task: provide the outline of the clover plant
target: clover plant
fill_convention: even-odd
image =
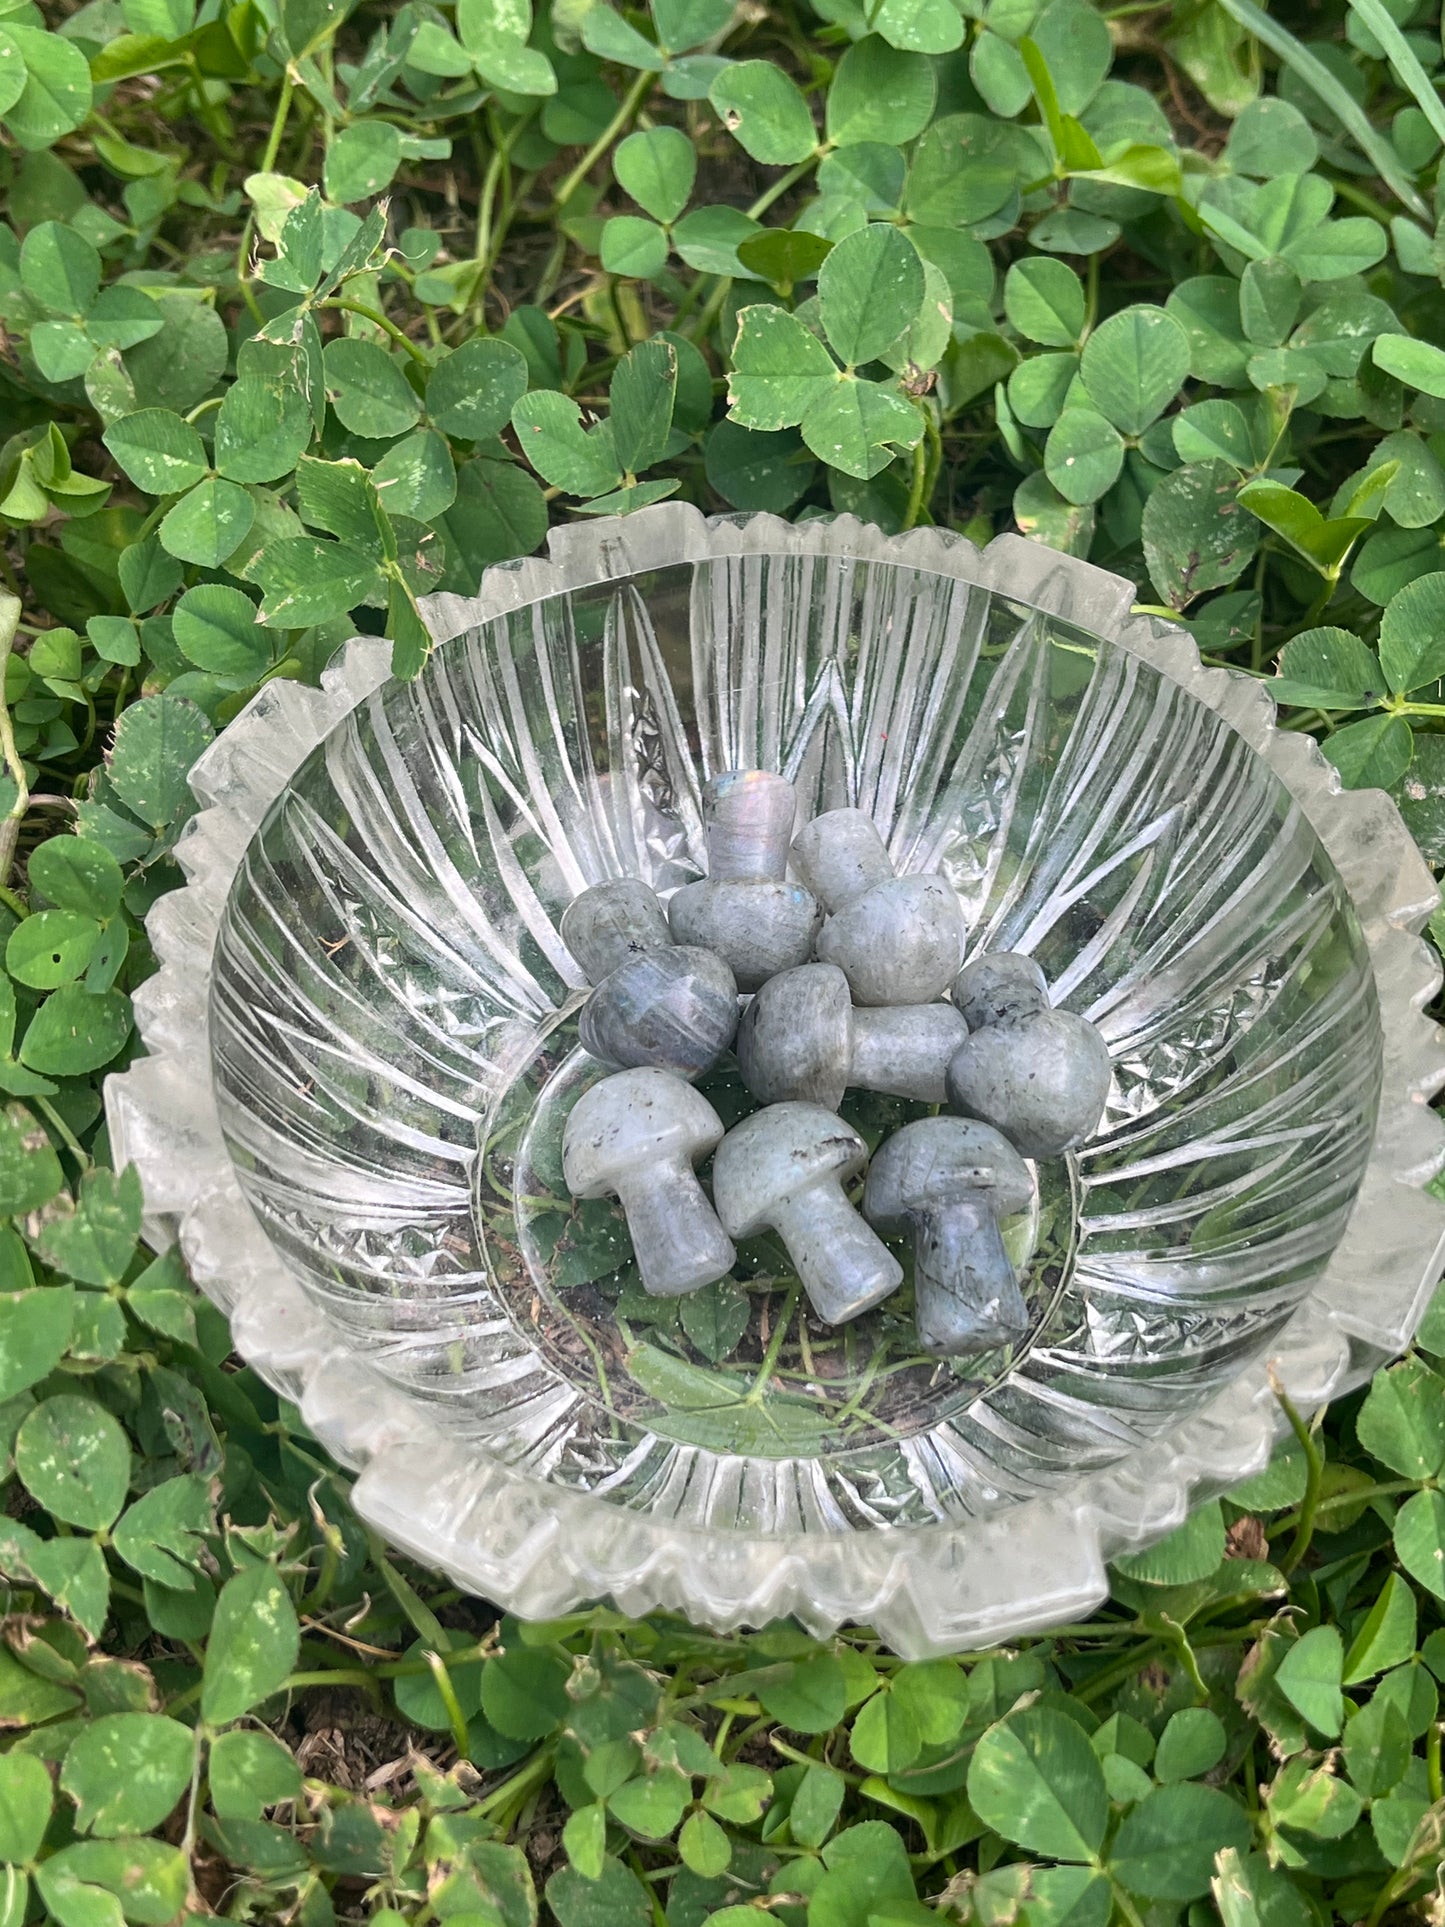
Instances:
[[[346,637],[385,634],[403,677],[427,655],[426,597],[538,548],[550,523],[682,498],[712,512],[851,513],[886,527],[1022,533],[1131,579],[1143,608],[1189,626],[1206,658],[1260,678],[1350,785],[1389,789],[1430,861],[1445,862],[1445,234],[1437,197],[1445,59],[1433,0],[1119,0],[650,0],[0,0],[0,1244],[0,1923],[159,1927],[184,1918],[465,1927],[926,1927],[1304,1927],[1445,1921],[1440,1682],[1445,1680],[1445,1300],[1437,1298],[1411,1353],[1323,1417],[1299,1416],[1272,1466],[1115,1571],[1102,1613],[1004,1651],[904,1665],[862,1628],[819,1641],[794,1624],[726,1636],[600,1609],[524,1626],[391,1558],[349,1510],[348,1484],[289,1405],[242,1365],[176,1252],[149,1249],[134,1175],[111,1170],[99,1086],[134,1050],[130,996],[151,969],[145,913],[176,882],[194,758],[267,681],[315,681]],[[737,1344],[737,1304],[723,1292],[681,1314],[709,1358]]]

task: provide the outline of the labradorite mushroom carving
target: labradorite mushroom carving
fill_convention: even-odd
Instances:
[[[910,1235],[912,1242],[918,1343],[924,1352],[939,1356],[964,1355],[1013,1342],[1027,1330],[1027,1310],[999,1229],[1000,1221],[1027,1209],[1033,1192],[1028,1168],[1007,1140],[989,1125],[947,1116],[920,1120],[896,1132],[875,1152],[865,1188],[863,1208],[868,1221],[889,1236]]]
[[[588,980],[594,986],[636,954],[673,944],[666,914],[653,889],[639,878],[613,878],[582,891],[563,911],[559,927],[561,938]]]
[[[707,879],[677,889],[667,907],[672,936],[678,944],[708,948],[729,964],[740,991],[755,991],[776,973],[808,961],[823,913],[811,893],[801,885],[784,880],[797,804],[792,785],[779,775],[760,770],[732,770],[711,778],[702,795],[708,858]]]
[[[737,1255],[692,1168],[721,1142],[724,1127],[714,1108],[682,1078],[662,1070],[638,1067],[604,1078],[584,1092],[569,1113],[563,1135],[563,1172],[570,1193],[581,1200],[614,1194],[622,1204],[644,1289],[655,1296],[681,1296],[727,1275]]]
[[[950,991],[950,997],[971,1032],[999,1023],[1009,1023],[1049,1007],[1048,988],[1043,970],[1032,957],[1015,951],[981,954],[961,970]]]
[[[1075,1013],[1050,1009],[1044,974],[1030,957],[1004,952],[978,958],[959,973],[951,998],[970,1026],[970,1035],[951,1059],[947,1073],[948,1102],[956,1111],[994,1126],[1027,1158],[1053,1157],[1080,1146],[1096,1133],[1107,1101],[1112,1071],[1107,1047],[1095,1025]]]
[[[933,1105],[945,1102],[945,1068],[968,1034],[965,1021],[951,1005],[943,1002],[885,1008],[853,1007],[847,978],[835,965],[818,963],[782,972],[763,985],[744,1012],[734,1044],[744,1082],[760,1103],[805,1100],[837,1110],[847,1088],[862,1088]]]
[[[902,1282],[902,1267],[850,1204],[841,1187],[864,1170],[868,1154],[862,1137],[834,1113],[814,1103],[775,1103],[747,1117],[727,1134],[714,1157],[712,1182],[717,1214],[729,1235],[743,1240],[771,1227],[780,1235],[816,1314],[830,1325],[850,1321],[882,1301]]]
[[[929,1003],[941,996],[957,973],[965,932],[958,896],[943,877],[924,873],[897,875],[874,821],[858,809],[843,809],[825,813],[806,824],[793,843],[793,865],[828,914],[815,945],[818,960],[836,965],[846,975],[855,1004],[876,1007]]]
[[[738,1019],[737,985],[725,961],[706,949],[674,946],[659,901],[648,886],[635,879],[616,879],[585,890],[565,911],[560,926],[564,941],[596,987],[579,1015],[579,1038],[585,1050],[602,1061],[624,1067],[653,1067],[695,1077],[715,1063],[732,1041]]]

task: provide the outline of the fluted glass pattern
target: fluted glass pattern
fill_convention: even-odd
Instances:
[[[337,1332],[465,1448],[536,1481],[676,1525],[755,1534],[854,1533],[963,1520],[1051,1493],[1128,1455],[1205,1404],[1272,1343],[1336,1250],[1370,1158],[1383,1065],[1376,980],[1350,894],[1293,793],[1223,717],[1127,646],[992,588],[899,560],[763,551],[656,566],[507,609],[443,644],[414,685],[382,684],[332,728],[277,796],[230,884],[216,946],[208,1019],[220,1121],[244,1194],[271,1243]],[[560,1129],[568,1105],[598,1072],[575,1044],[583,982],[557,931],[572,895],[607,876],[641,875],[663,893],[702,874],[700,791],[709,774],[740,765],[780,770],[797,784],[801,816],[852,803],[876,817],[900,870],[941,869],[958,892],[977,949],[1034,953],[1063,1003],[1100,1025],[1114,1065],[1102,1135],[1078,1157],[1038,1166],[1035,1207],[1010,1229],[1032,1315],[1028,1336],[1008,1352],[947,1365],[914,1356],[908,1290],[840,1334],[805,1320],[779,1247],[744,1248],[735,1284],[684,1319],[639,1293],[620,1216],[605,1202],[574,1208],[560,1180]],[[890,1100],[850,1099],[848,1115],[872,1136],[916,1112]],[[728,1118],[749,1102],[726,1068],[705,1087]]]

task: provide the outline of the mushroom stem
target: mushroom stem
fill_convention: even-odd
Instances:
[[[1027,1310],[989,1200],[933,1204],[908,1214],[913,1236],[915,1298],[919,1347],[933,1356],[957,1356],[1013,1342],[1027,1330]]]
[[[703,800],[709,872],[711,880],[762,883],[781,882],[785,875],[796,810],[796,798],[792,784],[776,773],[759,770],[731,770],[714,777],[705,788]]]
[[[784,1243],[815,1312],[827,1324],[844,1324],[884,1300],[902,1281],[902,1268],[834,1183],[824,1182],[774,1206],[772,1221]]]
[[[967,1035],[963,1020],[950,1004],[936,1003],[876,1008],[859,1007],[852,1011],[852,1050],[847,1082],[852,1086],[930,1104],[946,1102],[945,1073],[949,1062]]]
[[[653,1296],[681,1296],[728,1274],[737,1255],[691,1168],[679,1159],[664,1160],[645,1170],[619,1174],[614,1181],[617,1196],[622,1204],[644,1289]]]

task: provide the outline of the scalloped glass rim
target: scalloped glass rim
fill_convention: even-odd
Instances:
[[[1371,1160],[1347,1229],[1323,1274],[1269,1351],[1185,1422],[1071,1488],[960,1524],[861,1534],[742,1535],[692,1531],[545,1484],[478,1456],[360,1358],[306,1297],[244,1200],[224,1139],[209,1076],[208,997],[213,946],[232,880],[254,832],[305,756],[389,675],[388,644],[357,637],[326,672],[321,690],[271,683],[201,758],[190,779],[202,806],[177,850],[189,884],[158,903],[147,923],[160,968],[134,999],[147,1057],[107,1082],[107,1113],[117,1162],[135,1162],[147,1196],[147,1237],[159,1249],[178,1238],[198,1283],[229,1315],[238,1352],[289,1399],[337,1460],[358,1470],[357,1511],[397,1546],[522,1617],[550,1617],[605,1595],[630,1614],[665,1607],[721,1629],[793,1613],[817,1632],[862,1620],[908,1657],[985,1645],[1085,1615],[1106,1595],[1105,1560],[1167,1534],[1196,1502],[1262,1467],[1279,1428],[1271,1376],[1305,1409],[1356,1385],[1407,1344],[1445,1259],[1445,1207],[1422,1189],[1445,1161],[1445,1129],[1428,1104],[1445,1080],[1444,1033],[1422,1014],[1440,984],[1439,966],[1419,934],[1439,895],[1393,804],[1382,792],[1346,792],[1309,738],[1276,729],[1266,687],[1234,672],[1205,669],[1183,629],[1135,614],[1129,582],[1011,535],[980,551],[961,537],[930,529],[891,538],[851,517],[792,525],[770,516],[706,519],[690,506],[670,502],[621,518],[553,530],[548,555],[488,570],[477,598],[431,597],[427,612],[437,642],[541,598],[673,564],[754,552],[895,562],[977,585],[1106,638],[1139,657],[1223,717],[1288,787],[1340,873],[1358,915],[1375,976],[1383,1036],[1383,1088]]]

